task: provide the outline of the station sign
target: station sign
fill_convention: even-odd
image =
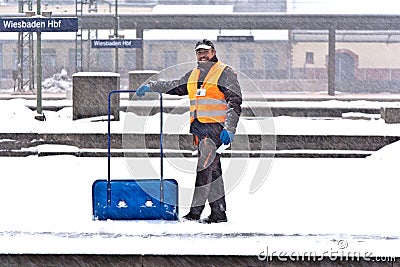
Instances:
[[[217,37],[217,41],[220,42],[254,42],[254,36],[250,35],[244,36],[226,36],[220,35],[218,36]]]
[[[27,17],[25,18],[19,17],[15,18],[0,18],[0,32],[78,32],[78,18],[74,17],[65,18],[47,17]]]
[[[95,40],[91,40],[91,48],[142,48],[143,39],[95,39]]]

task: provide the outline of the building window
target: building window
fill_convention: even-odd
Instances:
[[[99,51],[97,57],[97,62],[98,62],[96,71],[112,71],[113,69],[114,63],[112,50],[110,49],[99,49]]]
[[[248,75],[253,72],[254,66],[254,51],[242,50],[244,51],[240,51],[240,59],[239,65],[240,71],[247,75]]]
[[[136,68],[136,49],[126,49],[125,54],[125,61],[124,68],[127,68],[128,71],[137,69]]]
[[[349,54],[344,52],[340,52],[336,54],[335,63],[335,70],[336,68],[335,74],[336,78],[335,76],[336,81],[340,82],[341,81],[346,81],[353,80],[355,76],[355,63],[353,57]]]
[[[68,57],[69,65],[71,69],[67,69],[68,74],[69,73],[72,73],[76,71],[79,71],[80,66],[82,66],[82,64],[81,60],[83,56],[83,54],[81,58],[81,55],[78,51],[78,54],[76,49],[69,49],[69,53]]]
[[[308,64],[315,64],[314,61],[314,53],[312,52],[306,52],[306,56],[305,63]]]
[[[53,67],[57,66],[56,65],[56,51],[53,49],[42,49],[42,61],[43,65],[47,65]]]
[[[278,69],[278,54],[273,52],[264,52],[264,68],[267,70],[274,70]]]
[[[50,77],[56,73],[60,72],[60,70],[57,70],[56,61],[56,51],[53,49],[42,49],[42,74],[44,78],[49,77]]]
[[[264,51],[263,60],[264,58],[264,78],[267,79],[275,79],[279,78],[278,75],[278,53],[271,51]]]
[[[163,53],[163,68],[165,69],[169,67],[177,65],[178,61],[178,55],[177,51],[173,50],[165,50]]]
[[[18,68],[19,60],[18,50],[14,49],[13,52],[13,58],[14,66],[16,69]],[[24,48],[22,52],[22,55],[24,59],[27,59],[29,56],[29,50],[26,48]],[[28,61],[29,60],[25,60],[24,63],[25,63],[24,67],[27,67]]]

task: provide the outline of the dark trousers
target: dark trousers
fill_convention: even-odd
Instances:
[[[201,214],[205,206],[206,201],[208,201],[213,213],[217,213],[226,211],[225,192],[220,159],[221,155],[216,153],[216,149],[222,144],[219,138],[214,137],[206,137],[198,141],[198,155],[197,172],[194,193],[191,206],[191,212],[195,214]]]

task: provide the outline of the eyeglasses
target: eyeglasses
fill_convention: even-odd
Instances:
[[[204,49],[198,49],[200,50],[196,50],[196,55],[205,55],[211,52],[211,49],[206,50]]]

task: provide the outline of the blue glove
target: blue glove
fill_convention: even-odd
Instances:
[[[147,85],[140,86],[136,91],[136,95],[140,97],[144,96],[146,92],[149,92],[150,90],[150,86],[146,84]]]
[[[227,129],[223,129],[220,135],[220,139],[224,145],[227,145],[233,141],[234,137],[234,133],[231,132],[226,130]]]

